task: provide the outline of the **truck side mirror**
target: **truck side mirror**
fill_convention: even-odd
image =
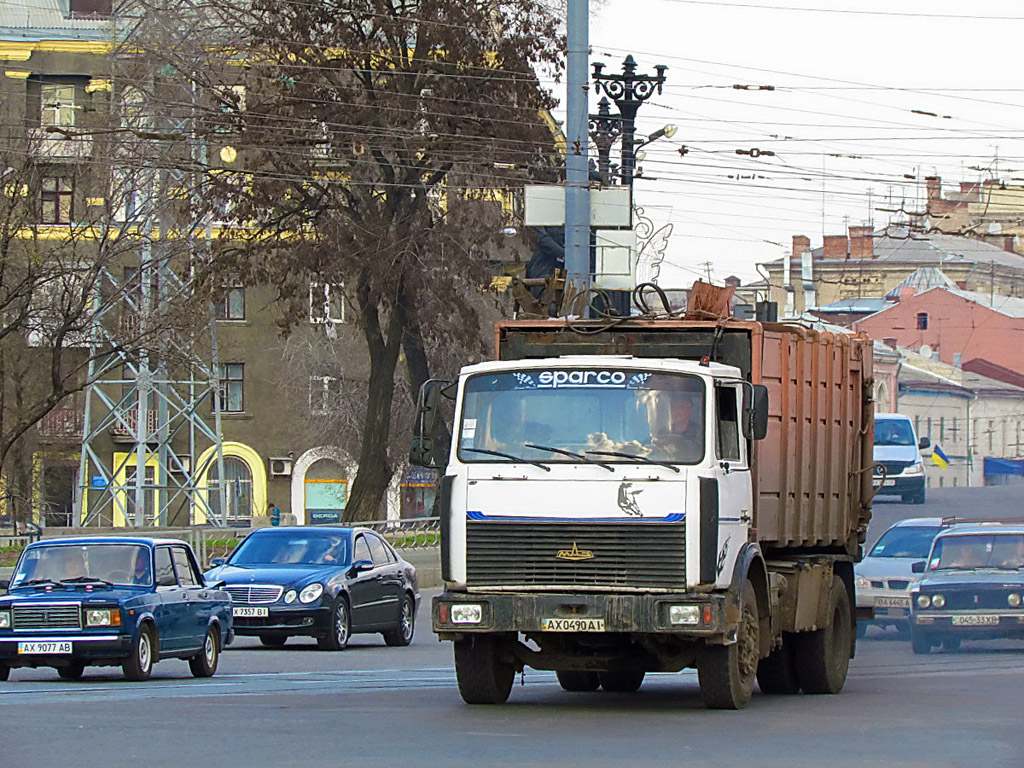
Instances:
[[[931,445],[929,437],[922,437],[919,441],[919,450],[923,450],[928,449]]]
[[[914,562],[911,566],[912,573],[919,574],[925,572],[926,561],[917,561],[919,562]]]
[[[411,443],[409,459],[411,465],[425,467],[432,467],[434,463],[433,460],[433,441],[430,437],[413,436]]]
[[[752,385],[750,389],[749,402],[746,406],[743,422],[743,436],[749,439],[760,440],[766,438],[768,425],[768,408],[769,400],[767,387],[763,385]]]
[[[438,427],[439,396],[450,397],[451,381],[435,379],[430,379],[421,386],[417,400],[417,410],[409,460],[412,465],[435,468],[441,466],[441,462],[435,454],[435,450],[440,444],[435,438]]]

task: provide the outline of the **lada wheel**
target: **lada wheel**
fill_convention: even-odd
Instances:
[[[757,671],[757,682],[762,693],[772,695],[791,695],[799,693],[800,687],[796,672],[794,656],[794,635],[784,632],[782,645],[774,649],[767,657],[760,660]]]
[[[515,668],[499,658],[496,644],[492,637],[479,636],[454,642],[455,667],[460,694],[465,702],[471,704],[503,704],[510,694],[515,675]]]
[[[638,691],[642,684],[645,677],[645,672],[641,671],[611,671],[607,672],[599,672],[598,675],[601,686],[606,692],[626,693],[630,693]]]
[[[950,652],[955,652],[960,650],[962,640],[958,637],[948,637],[942,640],[942,645],[943,649]]]
[[[408,646],[413,638],[415,627],[415,605],[411,595],[405,594],[402,599],[399,623],[394,629],[382,633],[384,640],[388,646]]]
[[[760,625],[757,612],[755,589],[748,579],[745,584],[741,607],[741,613],[736,642],[727,646],[705,645],[700,648],[698,656],[698,678],[701,695],[706,707],[714,709],[741,709],[748,703],[752,695],[759,658],[760,640]]]
[[[344,596],[339,595],[334,604],[331,614],[331,620],[327,634],[316,641],[320,650],[338,651],[345,649],[349,640],[351,628],[348,604]]]
[[[556,672],[557,679],[563,690],[571,692],[589,692],[596,691],[602,684],[597,672],[569,670],[565,670]]]
[[[194,677],[212,677],[215,673],[219,662],[220,646],[220,635],[218,627],[210,627],[205,640],[203,650],[200,654],[189,658],[189,664],[190,670]]]
[[[85,666],[81,663],[72,663],[65,666],[57,668],[57,672],[60,678],[68,680],[78,680],[83,676]]]
[[[155,653],[155,645],[152,631],[149,627],[144,625],[138,633],[133,643],[129,657],[122,664],[122,669],[125,678],[130,681],[145,681],[150,677]]]
[[[829,623],[820,630],[796,634],[796,669],[801,688],[807,694],[836,694],[844,687],[849,665],[851,646],[851,609],[849,596],[844,583],[838,576],[834,576],[828,599],[828,609]]]

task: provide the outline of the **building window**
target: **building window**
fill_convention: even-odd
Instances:
[[[219,366],[220,388],[219,394],[220,398],[220,407],[223,412],[242,412],[244,408],[243,386],[244,364],[240,363],[226,363]]]
[[[309,384],[309,404],[310,412],[314,414],[324,414],[338,411],[341,393],[341,379],[333,376],[311,376]]]
[[[230,287],[222,290],[215,301],[215,315],[217,320],[245,320],[245,289],[241,287]]]
[[[73,183],[69,177],[44,177],[41,183],[41,224],[71,224],[72,216]]]
[[[928,313],[917,313],[917,330],[928,330]]]
[[[939,438],[940,442],[945,441],[945,417],[939,417]]]
[[[69,128],[75,125],[75,85],[42,84],[40,90],[41,101],[40,124],[44,130],[49,127]]]
[[[335,324],[344,322],[344,305],[343,286],[340,284],[310,283],[310,322],[314,324]]]

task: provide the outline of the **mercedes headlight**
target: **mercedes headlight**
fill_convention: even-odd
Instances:
[[[299,594],[293,589],[287,592],[284,596],[284,601],[286,604],[290,604],[294,602],[297,598]]]
[[[931,605],[931,598],[927,595],[922,594],[917,597],[917,605],[921,608],[929,608]]]
[[[10,628],[11,624],[11,612],[7,610],[2,610],[4,611],[0,611],[0,629],[5,629]]]
[[[1022,598],[1021,594],[1017,593],[1010,593],[1007,598],[1008,606],[1016,608],[1022,606]]]
[[[121,620],[119,609],[86,609],[86,627],[107,627],[120,626]]]
[[[907,475],[919,475],[924,472],[923,463],[917,463],[919,464],[914,464],[904,469],[902,474],[906,476]]]
[[[323,593],[323,585],[319,583],[314,583],[305,587],[299,594],[299,599],[301,603],[308,604],[318,599]]]
[[[932,606],[936,608],[943,608],[946,603],[945,597],[941,594],[937,594],[932,597]]]

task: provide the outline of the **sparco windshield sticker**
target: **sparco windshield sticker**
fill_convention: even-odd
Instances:
[[[561,370],[557,369],[525,373],[518,372],[514,374],[517,382],[517,389],[597,388],[610,389],[641,389],[651,373],[632,373],[620,370]]]

